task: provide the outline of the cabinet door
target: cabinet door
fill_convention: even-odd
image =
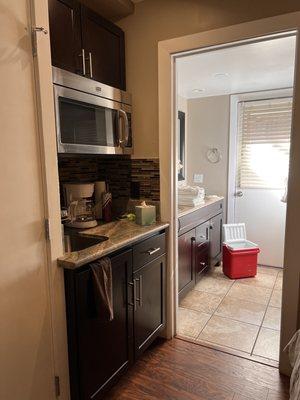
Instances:
[[[51,45],[52,65],[69,71],[75,73],[82,73],[81,44],[80,10],[80,4],[75,0],[49,0],[49,21]]]
[[[159,331],[163,328],[165,321],[165,255],[143,266],[140,270],[135,272],[133,276],[136,294],[134,312],[134,340],[135,356],[138,357],[143,351],[157,336]]]
[[[87,60],[87,73],[91,78],[108,85],[125,90],[125,61],[124,38],[124,33],[119,27],[104,19],[86,7],[82,6],[81,9],[82,32],[83,48],[85,49]]]
[[[196,234],[195,257],[195,280],[196,282],[200,279],[200,275],[209,265],[209,235],[210,225],[209,220],[196,228]]]
[[[193,228],[192,230],[182,235],[178,239],[178,289],[179,293],[183,293],[180,298],[186,294],[194,285],[194,248],[196,231]]]
[[[222,249],[222,214],[219,214],[211,219],[210,222],[210,259],[213,260],[217,258],[221,253]]]
[[[94,399],[98,399],[106,388],[111,385],[113,378],[127,367],[132,358],[132,307],[128,307],[128,283],[132,273],[132,254],[131,250],[112,258],[113,290],[113,297],[114,319],[110,322],[101,322],[98,317],[96,311],[92,283],[92,277],[89,269],[77,274],[75,280],[75,292],[77,316],[77,324],[78,378],[80,385],[80,400]]]

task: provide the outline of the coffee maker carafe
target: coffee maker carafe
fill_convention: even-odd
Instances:
[[[64,193],[64,197],[65,203],[68,209],[70,221],[66,223],[66,226],[85,229],[97,226],[97,222],[95,218],[94,207],[94,203],[92,198],[94,191],[94,183],[87,183],[83,184],[77,183],[69,183],[63,185]]]

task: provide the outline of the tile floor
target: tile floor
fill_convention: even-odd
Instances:
[[[248,278],[236,280],[232,280],[223,275],[221,267],[217,267],[205,274],[195,287],[180,303],[178,313],[178,323],[177,334],[181,336],[240,351],[252,355],[278,361],[279,357],[279,344],[281,309],[282,279],[282,270],[277,268],[259,266],[257,276],[253,278]]]

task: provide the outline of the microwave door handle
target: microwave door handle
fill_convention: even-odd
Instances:
[[[119,133],[120,137],[119,138],[119,142],[121,147],[125,147],[128,145],[129,139],[129,125],[127,113],[124,110],[120,109],[119,112],[119,117],[120,121],[122,118],[124,121],[124,131],[123,129],[119,129]]]

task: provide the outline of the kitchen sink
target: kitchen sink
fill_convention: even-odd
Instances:
[[[105,241],[109,238],[105,236],[90,236],[78,234],[65,234],[64,237],[65,252],[67,253],[68,252],[79,251],[90,247]]]

